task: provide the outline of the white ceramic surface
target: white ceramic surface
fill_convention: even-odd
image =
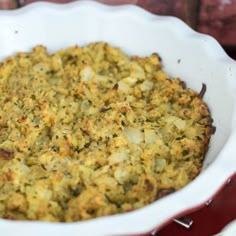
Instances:
[[[93,2],[84,1],[60,5],[45,3],[35,3],[23,8],[12,11],[0,11],[0,59],[19,51],[27,51],[37,44],[43,44],[51,51],[77,44],[84,45],[93,41],[105,41],[121,48],[128,53],[143,56],[156,52],[162,57],[165,71],[174,76],[178,76],[187,83],[188,86],[199,92],[203,83],[207,84],[207,91],[204,98],[209,105],[216,128],[216,132],[211,141],[209,150],[204,163],[204,169],[198,177],[183,189],[141,209],[128,213],[100,218],[83,222],[66,224],[58,223],[26,222],[17,222],[5,220],[0,220],[1,235],[47,236],[52,235],[62,236],[67,235],[73,236],[84,235],[115,235],[143,233],[159,227],[164,223],[180,213],[198,206],[210,199],[236,170],[236,62],[229,58],[217,42],[213,38],[195,32],[181,21],[173,17],[155,16],[135,6],[128,6],[110,7]]]
[[[225,226],[219,234],[213,235],[216,236],[235,236],[236,234],[236,219],[234,220]]]

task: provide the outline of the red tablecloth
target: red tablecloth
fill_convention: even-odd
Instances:
[[[202,208],[186,216],[191,218],[194,222],[190,229],[186,229],[179,225],[173,222],[168,225],[162,229],[156,234],[159,236],[212,236],[218,233],[230,222],[236,218],[236,173],[230,183],[223,188],[217,195],[209,206],[202,207]],[[227,50],[227,52],[232,58],[236,59],[236,51]]]

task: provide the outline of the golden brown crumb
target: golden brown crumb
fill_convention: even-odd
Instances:
[[[190,89],[178,78],[170,78],[162,69],[160,57],[154,53],[148,57],[128,56],[119,49],[113,47],[106,43],[92,43],[85,47],[75,46],[50,54],[44,46],[38,46],[28,53],[20,53],[5,60],[0,67],[0,196],[0,217],[17,220],[32,220],[68,222],[85,220],[101,216],[130,211],[144,206],[166,195],[183,187],[199,174],[210,137],[214,130],[208,108],[202,100],[206,87],[198,94]]]

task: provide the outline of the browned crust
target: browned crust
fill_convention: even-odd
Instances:
[[[73,47],[50,55],[44,46],[37,46],[32,53],[21,53],[3,62],[0,70],[1,96],[6,98],[1,100],[0,122],[0,183],[1,187],[0,217],[15,219],[57,221],[67,222],[85,220],[102,216],[130,211],[144,206],[182,188],[200,173],[211,135],[215,132],[210,112],[203,99],[207,85],[203,85],[199,94],[188,88],[180,78],[171,78],[163,71],[160,57],[155,53],[147,57],[129,57],[119,50],[105,43],[94,43],[85,48]],[[19,188],[13,188],[19,179]],[[17,70],[17,76],[13,75]]]

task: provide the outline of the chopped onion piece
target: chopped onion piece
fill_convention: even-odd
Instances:
[[[80,71],[81,81],[85,81],[85,82],[90,80],[93,76],[94,73],[91,67],[89,66],[85,66],[85,68],[84,68]]]
[[[137,128],[129,127],[125,127],[124,129],[124,133],[129,142],[135,143],[137,144],[143,141],[143,133]]]
[[[179,118],[175,120],[174,123],[174,124],[179,130],[184,129],[185,129],[186,125],[186,121]]]
[[[147,144],[151,144],[155,143],[158,137],[158,136],[154,130],[152,129],[145,129],[144,131],[144,135],[145,143]]]
[[[156,159],[155,163],[156,165],[156,171],[158,172],[163,171],[165,167],[167,164],[166,160],[164,159]]]
[[[149,81],[150,80],[146,80],[140,85],[140,89],[143,91],[147,91],[152,89],[153,87],[153,82]]]
[[[127,149],[121,149],[109,156],[109,164],[110,164],[118,163],[124,161],[128,159],[128,153]]]

